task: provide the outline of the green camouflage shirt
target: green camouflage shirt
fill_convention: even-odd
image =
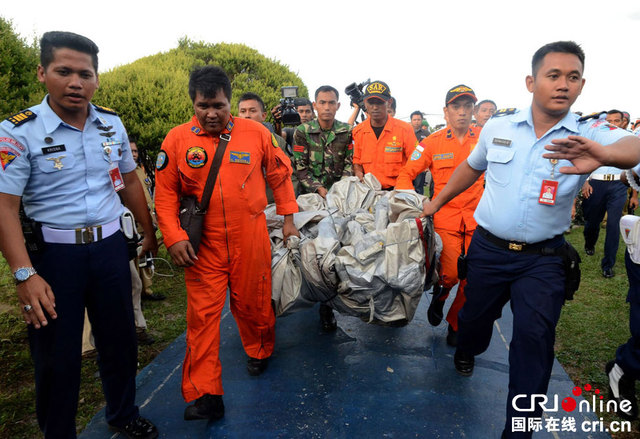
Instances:
[[[352,128],[348,124],[335,120],[331,129],[324,132],[320,127],[318,121],[314,119],[307,123],[299,125],[296,129],[294,135],[294,145],[293,150],[295,166],[301,188],[301,193],[315,193],[320,186],[328,190],[332,185],[343,177],[352,175],[352,165],[353,149],[351,132]]]
[[[289,153],[290,149],[287,148],[286,140],[278,134],[272,133],[272,134],[276,140],[276,142],[283,152],[289,157],[291,161],[292,173],[291,178],[294,189],[295,196],[299,195],[299,184],[298,179],[296,173],[295,166],[293,158]],[[267,200],[269,204],[275,203],[272,189],[267,184],[266,191],[267,196]]]

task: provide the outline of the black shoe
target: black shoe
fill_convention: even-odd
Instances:
[[[184,413],[184,420],[214,420],[221,419],[224,415],[225,410],[223,401],[221,395],[214,395],[206,394],[196,400],[194,404],[186,407]]]
[[[474,356],[460,351],[456,350],[454,357],[454,365],[456,370],[460,375],[465,376],[471,376],[473,371],[474,365]]]
[[[158,293],[154,293],[150,294],[142,294],[142,300],[160,301],[166,299],[166,296],[162,294]]]
[[[254,376],[258,376],[264,372],[267,367],[268,363],[268,358],[260,359],[249,357],[247,363],[247,368],[249,375]]]
[[[110,425],[110,429],[117,431],[129,439],[154,439],[158,437],[158,432],[155,426],[148,420],[140,416],[138,418],[134,419],[124,426],[120,427]]]
[[[457,345],[458,337],[457,335],[457,331],[453,330],[452,326],[448,324],[448,331],[446,341],[449,346],[456,347]]]
[[[438,326],[442,322],[443,316],[443,310],[445,303],[447,297],[450,289],[446,288],[443,288],[439,285],[434,285],[431,302],[427,312],[427,316],[429,323],[433,326]]]
[[[609,398],[617,401],[618,411],[617,409],[617,414],[621,417],[628,420],[635,420],[638,416],[638,406],[635,391],[635,380],[629,376],[625,374],[619,366],[614,369],[616,365],[614,359],[613,361],[608,362],[605,368],[609,385]],[[628,411],[623,411],[621,407],[621,400],[628,400],[632,404]]]
[[[337,328],[337,323],[334,314],[333,309],[327,305],[321,303],[319,308],[320,320],[322,327],[323,332],[334,332]]]
[[[139,345],[150,345],[154,343],[155,339],[144,329],[136,331],[137,343]]]
[[[592,247],[586,247],[585,245],[584,249],[586,254],[590,256],[593,256],[595,253],[595,249]]]
[[[612,268],[606,268],[608,269],[603,269],[602,273],[603,277],[608,278],[613,278],[614,276],[614,272]]]

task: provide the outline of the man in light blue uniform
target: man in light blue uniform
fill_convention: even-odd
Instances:
[[[444,204],[468,187],[485,171],[486,187],[474,216],[479,223],[468,251],[467,300],[459,314],[459,338],[453,364],[461,375],[472,375],[475,356],[485,351],[490,343],[494,321],[500,317],[503,306],[510,300],[513,313],[513,334],[509,352],[510,372],[507,417],[503,437],[531,437],[529,418],[541,418],[539,405],[532,411],[520,411],[519,401],[530,401],[528,394],[546,394],[554,356],[555,329],[565,297],[565,259],[559,255],[567,254],[563,234],[570,224],[572,202],[585,179],[584,175],[605,164],[629,169],[640,161],[640,140],[621,130],[612,130],[601,120],[581,120],[569,110],[583,88],[584,52],[574,42],[556,42],[543,46],[533,55],[532,74],[526,77],[527,88],[533,94],[532,107],[521,111],[512,110],[499,112],[484,127],[476,147],[465,162],[458,167],[447,185],[432,202],[425,202],[423,215],[432,215]],[[513,400],[516,395],[526,395],[525,398]]]
[[[613,268],[615,264],[619,243],[619,223],[628,194],[627,187],[620,181],[621,169],[609,166],[604,166],[596,169],[582,187],[583,200],[582,204],[585,222],[583,231],[585,242],[584,248],[587,255],[592,256],[595,252],[595,247],[600,231],[600,225],[606,213],[607,217],[607,222],[604,249],[604,255],[601,261],[602,274],[606,278],[612,278],[614,274]],[[615,110],[611,110],[605,114],[610,129],[622,128],[622,112]]]
[[[98,85],[97,66],[98,47],[86,37],[66,32],[47,32],[41,39],[41,64],[38,68],[38,79],[47,86],[48,93],[42,103],[10,117],[0,124],[0,248],[15,277],[17,293],[23,317],[28,326],[30,346],[35,368],[37,418],[45,438],[76,438],[75,416],[77,409],[81,362],[81,345],[85,306],[92,325],[105,397],[107,423],[129,438],[155,438],[158,434],[155,426],[140,416],[134,402],[137,355],[127,245],[121,229],[120,218],[124,210],[117,191],[145,230],[143,251],[157,252],[157,243],[123,124],[113,111],[95,106],[90,101]],[[19,217],[21,200],[26,218]]]

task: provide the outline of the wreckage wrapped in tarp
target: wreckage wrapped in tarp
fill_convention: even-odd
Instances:
[[[298,197],[301,212],[294,215],[294,222],[301,235],[300,241],[294,239],[288,248],[283,246],[281,233],[282,217],[275,216],[275,210],[271,207],[266,211],[272,244],[273,298],[278,316],[304,307],[311,306],[316,302],[324,302],[343,314],[356,316],[368,322],[384,324],[404,324],[412,319],[423,291],[429,288],[437,279],[436,266],[439,237],[434,233],[431,218],[417,219],[422,210],[423,197],[411,191],[381,191],[379,182],[368,173],[363,184],[355,177],[347,177],[334,184],[324,201],[318,194],[308,194]],[[290,275],[293,280],[283,280]]]

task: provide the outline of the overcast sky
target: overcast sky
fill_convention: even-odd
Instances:
[[[387,1],[287,1],[195,2],[114,0],[98,3],[35,0],[20,2],[2,0],[0,16],[12,21],[16,31],[27,40],[38,38],[48,30],[72,31],[90,37],[100,48],[100,72],[105,71],[143,57],[176,48],[179,38],[186,36],[195,41],[243,43],[286,65],[300,76],[312,94],[319,85],[331,84],[341,92],[342,107],[337,117],[345,121],[350,113],[348,98],[342,96],[346,85],[369,78],[386,81],[398,102],[398,117],[406,120],[413,110],[422,110],[432,124],[440,122],[445,92],[461,82],[472,87],[480,100],[488,98],[497,102],[499,108],[528,106],[531,98],[525,87],[525,77],[530,71],[530,60],[536,49],[549,42],[568,39],[578,42],[586,52],[585,73],[586,85],[573,110],[587,113],[615,108],[631,112],[632,121],[640,117],[640,94],[638,84],[640,73],[640,2],[636,0],[596,1],[535,0],[531,1],[409,1],[403,0]]]

